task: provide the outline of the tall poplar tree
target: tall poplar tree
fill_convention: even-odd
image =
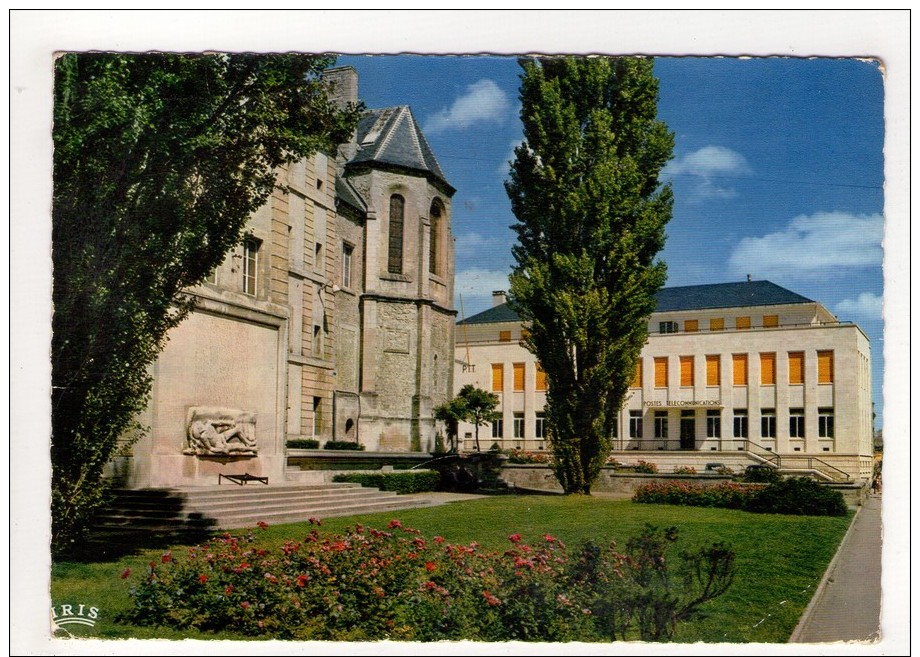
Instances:
[[[181,322],[193,305],[183,289],[201,282],[243,238],[248,218],[267,200],[275,184],[277,166],[346,140],[357,122],[359,107],[338,110],[330,101],[320,75],[333,59],[301,55],[213,54],[209,55],[68,53],[55,63],[52,236],[53,304],[51,357],[52,371],[52,548],[59,552],[73,543],[103,500],[100,478],[123,437],[144,431],[135,420],[147,402],[152,380],[149,368],[167,341],[167,332]]]
[[[523,343],[538,358],[547,376],[546,430],[553,454],[555,474],[565,492],[588,494],[609,454],[613,425],[624,400],[647,336],[647,321],[655,306],[655,295],[666,280],[666,265],[655,257],[665,244],[665,226],[671,217],[673,200],[670,186],[660,184],[659,173],[673,154],[673,133],[657,118],[658,84],[650,58],[543,57],[522,59],[521,114],[525,138],[516,151],[506,188],[517,222],[512,226],[518,235],[509,301],[530,329]]]

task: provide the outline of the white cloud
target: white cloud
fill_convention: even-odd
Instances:
[[[498,171],[503,177],[508,177],[509,175],[510,164],[515,160],[515,149],[523,143],[524,139],[519,139],[511,142],[510,144],[508,153],[499,166]]]
[[[846,299],[837,304],[834,309],[838,317],[845,320],[852,317],[863,319],[876,320],[881,320],[883,309],[882,297],[873,293],[867,292],[861,292],[856,299]]]
[[[468,86],[466,93],[456,99],[450,107],[442,109],[430,117],[425,123],[424,132],[431,134],[453,129],[464,130],[477,123],[487,122],[502,123],[511,113],[511,102],[506,92],[490,79],[482,79]]]
[[[463,304],[463,312],[466,318],[491,307],[492,292],[500,290],[507,291],[509,286],[508,276],[509,270],[490,270],[474,267],[457,273],[455,277],[455,308],[461,311],[461,295]]]
[[[473,259],[481,256],[486,249],[495,248],[495,240],[484,237],[478,233],[474,232],[465,232],[457,235],[455,239],[455,260],[462,261]]]
[[[743,155],[726,147],[710,145],[701,148],[668,163],[662,172],[663,178],[679,175],[691,177],[695,184],[693,200],[700,200],[710,198],[730,198],[736,196],[736,191],[719,179],[737,176],[744,176],[751,173],[751,169]]]
[[[808,216],[802,215],[793,219],[783,230],[759,237],[748,237],[741,240],[729,259],[729,270],[739,276],[750,273],[757,278],[800,279],[817,279],[846,275],[856,269],[881,267],[882,257],[883,218],[880,214],[856,215],[843,212],[823,212]]]

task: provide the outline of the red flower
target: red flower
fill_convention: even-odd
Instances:
[[[396,519],[392,519],[387,526],[388,529],[399,528],[402,526],[400,521]]]
[[[433,540],[436,542],[434,543],[440,544],[444,542],[445,540],[444,538],[440,536],[436,536]]]
[[[483,591],[483,595],[487,603],[491,606],[497,606],[501,604],[501,600],[493,595],[488,591]]]
[[[436,564],[434,562],[428,561],[425,564],[426,569],[430,572],[432,572],[437,569],[436,568]]]
[[[208,578],[206,574],[201,574],[198,579],[199,583],[203,584],[207,582]]]
[[[124,569],[120,575],[121,579],[126,579],[130,576],[131,572],[132,572],[130,568],[129,567]]]
[[[168,563],[171,559],[171,552],[168,551],[162,555],[161,560],[163,564]]]
[[[516,534],[509,535],[508,538],[512,543],[516,544],[520,542],[522,537],[520,533],[514,533]]]
[[[322,523],[321,519],[314,517],[316,516],[312,516],[309,518],[309,522],[311,525],[315,524],[321,527]]]
[[[544,534],[543,537],[546,542],[551,543],[555,542],[557,539],[553,536],[549,534]]]
[[[258,521],[257,525],[260,529],[265,530],[269,527],[267,523],[263,521]]]
[[[231,584],[232,585],[228,585],[225,589],[225,595],[229,595],[233,593],[235,587]]]
[[[303,588],[306,584],[310,577],[306,574],[302,574],[298,576],[297,581],[297,586]]]
[[[248,609],[250,607],[250,603],[248,601],[244,601],[240,603],[242,608],[244,609]]]

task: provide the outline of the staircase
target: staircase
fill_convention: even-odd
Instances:
[[[200,531],[254,527],[261,521],[270,525],[308,521],[310,517],[323,518],[415,508],[430,505],[430,500],[416,496],[403,496],[350,483],[264,485],[259,483],[251,483],[241,486],[231,485],[191,488],[122,490],[115,491],[115,500],[96,519],[95,528],[99,531]]]

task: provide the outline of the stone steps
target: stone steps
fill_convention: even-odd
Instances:
[[[306,522],[310,517],[323,518],[421,507],[430,504],[426,499],[415,496],[411,497],[346,483],[296,485],[288,483],[279,485],[247,484],[243,486],[220,486],[192,488],[131,490],[115,491],[115,501],[96,518],[95,527],[97,531],[194,531],[255,527],[259,521],[271,524]]]

